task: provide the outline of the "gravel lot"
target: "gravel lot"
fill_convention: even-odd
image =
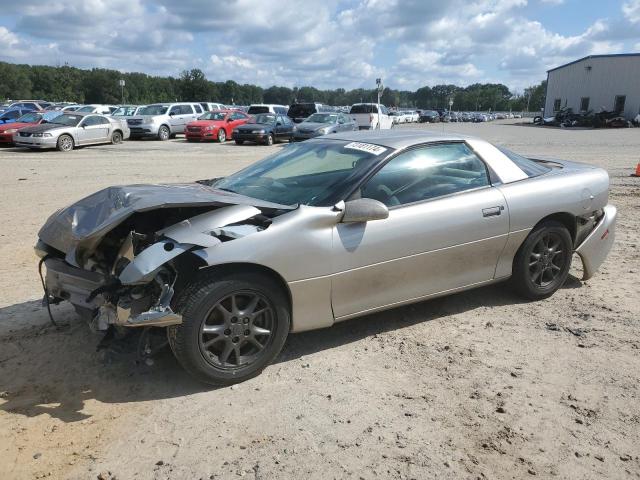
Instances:
[[[132,354],[114,357],[96,354],[97,337],[75,318],[68,306],[53,307],[56,318],[72,325],[59,331],[51,327],[39,302],[42,293],[32,249],[39,226],[56,209],[110,184],[185,181],[226,175],[282,147],[186,144],[181,138],[167,142],[141,141],[79,149],[68,154],[0,149],[0,451],[0,478],[140,479],[287,478],[421,479],[434,478],[640,478],[640,338],[638,293],[640,284],[640,179],[629,177],[640,158],[640,129],[596,131],[539,128],[496,123],[445,125],[447,130],[474,134],[522,153],[587,162],[607,168],[612,179],[611,200],[619,209],[617,240],[610,257],[593,280],[581,283],[578,261],[566,285],[549,300],[524,304],[502,284],[368,316],[324,330],[293,335],[276,363],[257,378],[230,388],[210,389],[193,382],[166,352],[152,366],[136,365]],[[442,129],[443,125],[419,125],[411,128]]]

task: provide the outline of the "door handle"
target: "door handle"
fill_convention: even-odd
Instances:
[[[494,206],[496,207],[491,207],[482,209],[483,217],[488,217],[497,216],[501,215],[502,210],[504,210],[504,206]]]

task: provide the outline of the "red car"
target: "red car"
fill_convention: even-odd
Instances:
[[[214,110],[203,114],[197,120],[187,124],[185,130],[185,134],[187,141],[212,141],[217,140],[222,144],[228,139],[232,139],[232,132],[234,128],[247,122],[251,117],[242,111],[236,110]]]
[[[0,125],[0,145],[6,146],[13,145],[13,135],[20,129],[25,127],[37,125],[43,122],[50,121],[63,113],[59,111],[33,111],[23,115],[12,122]]]

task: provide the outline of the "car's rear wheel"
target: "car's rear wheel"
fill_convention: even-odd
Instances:
[[[74,141],[73,139],[70,135],[64,134],[58,138],[57,145],[57,149],[62,152],[67,152],[73,150],[74,146]]]
[[[114,144],[120,144],[122,141],[123,140],[122,133],[118,131],[114,131],[111,138],[111,143]]]
[[[170,136],[170,132],[169,128],[163,125],[159,128],[158,133],[158,139],[162,141],[164,141],[168,140]]]
[[[518,251],[514,260],[512,282],[516,291],[525,298],[533,300],[542,299],[550,296],[563,285],[568,275],[571,263],[573,251],[571,235],[565,226],[555,221],[545,221],[539,225],[532,231]]]
[[[226,140],[226,132],[224,128],[220,128],[217,135],[217,138],[220,143],[224,143]]]
[[[265,140],[265,144],[269,146],[272,146],[274,143],[274,139],[273,134],[269,134],[266,138]]]
[[[269,278],[262,275],[245,273],[223,276],[207,275],[185,290],[176,303],[176,310],[182,314],[183,324],[168,328],[168,335],[171,347],[177,359],[186,370],[200,381],[211,384],[226,385],[243,381],[259,374],[280,352],[287,338],[290,326],[290,315],[286,296]]]

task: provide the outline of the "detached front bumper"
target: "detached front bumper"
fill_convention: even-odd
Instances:
[[[608,205],[603,208],[604,214],[594,229],[580,245],[576,250],[582,261],[584,269],[583,280],[587,280],[593,277],[596,272],[608,255],[613,245],[615,238],[615,230],[617,213],[617,209],[612,205]]]

